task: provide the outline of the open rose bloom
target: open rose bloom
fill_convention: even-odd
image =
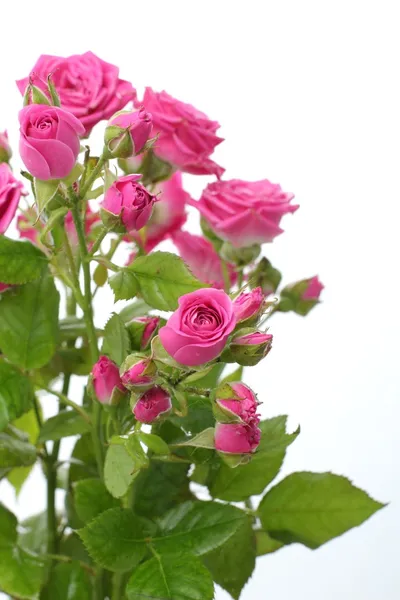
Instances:
[[[304,316],[321,303],[323,285],[317,275],[289,283],[274,264],[272,242],[283,233],[285,220],[298,209],[292,194],[267,179],[244,181],[237,172],[225,180],[221,149],[220,125],[196,106],[147,86],[141,100],[136,96],[134,75],[151,78],[147,53],[154,48],[167,76],[171,68],[163,47],[152,33],[153,5],[144,20],[117,5],[101,16],[108,21],[107,46],[114,52],[121,40],[128,40],[132,82],[121,78],[119,68],[90,52],[63,57],[42,54],[18,82],[21,100],[6,130],[19,132],[19,160],[8,136],[0,131],[0,482],[38,499],[37,515],[22,522],[0,501],[0,596],[30,600],[108,600],[171,599],[215,600],[215,583],[238,600],[256,565],[256,557],[296,542],[313,549],[359,525],[382,506],[341,476],[302,469],[285,477],[284,458],[300,431],[286,431],[284,380],[279,388],[277,361],[284,361],[288,378],[294,373],[286,341],[297,334],[289,328],[283,338],[276,324],[286,311]],[[252,160],[251,131],[259,129],[261,113],[253,121],[238,108],[236,127],[249,130],[249,147],[239,155],[244,162]],[[85,33],[88,26],[77,11],[70,41]],[[208,77],[182,71],[182,81],[193,76],[206,86]],[[288,257],[299,251],[282,234]],[[299,407],[306,397],[299,383],[295,401]],[[148,32],[144,46],[137,43],[138,29]],[[31,27],[35,43],[47,29]],[[240,87],[235,87],[230,99],[239,106]],[[17,41],[18,28],[4,19],[6,25]],[[196,42],[203,48],[212,29]],[[209,89],[210,115],[216,90]],[[61,30],[65,13],[73,8],[62,5]],[[102,12],[98,2],[92,14]],[[191,52],[184,42],[180,51]],[[307,381],[314,375],[310,364]]]

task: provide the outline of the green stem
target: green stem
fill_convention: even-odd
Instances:
[[[238,278],[237,283],[239,291],[240,290],[243,284],[243,271],[241,268],[238,272]]]
[[[222,259],[221,260],[221,265],[224,283],[224,291],[229,294],[231,284],[228,267],[227,263]]]
[[[111,600],[121,600],[123,591],[123,585],[125,581],[125,574],[120,572],[116,572],[113,576],[112,581],[112,591]]]
[[[83,408],[83,407],[77,404],[71,400],[63,393],[58,392],[49,388],[39,387],[37,388],[45,391],[50,394],[56,396],[63,405],[69,406],[79,413],[82,417],[87,423],[91,424],[91,419],[89,415]],[[66,378],[64,380],[64,385],[66,382]],[[65,378],[70,377],[65,375]],[[63,390],[64,392],[65,384]],[[69,385],[69,378],[68,383]]]
[[[97,251],[100,247],[102,242],[108,233],[109,231],[108,229],[104,227],[100,232],[92,247],[90,254],[89,252],[89,257],[92,257]]]
[[[122,269],[113,263],[105,257],[104,257],[100,255],[96,255],[98,256],[89,257],[90,259],[95,261],[105,266],[109,269],[115,272],[118,272]]]
[[[94,574],[95,572],[93,568],[85,562],[77,560],[78,559],[74,558],[64,555],[48,553],[44,555],[44,558],[56,561],[65,563],[69,563],[73,561],[78,562],[83,569],[87,570],[90,574]]]
[[[102,156],[101,156],[98,161],[96,165],[92,171],[90,175],[85,181],[80,191],[80,198],[84,199],[88,191],[90,191],[93,184],[100,174],[105,163],[106,159]]]

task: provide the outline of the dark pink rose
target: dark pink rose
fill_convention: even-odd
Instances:
[[[11,287],[9,284],[5,284],[0,282],[0,294],[5,291]]]
[[[10,168],[7,163],[1,163],[0,166],[0,234],[4,234],[13,219],[17,209],[21,195],[23,195],[23,184],[14,177]]]
[[[119,68],[104,61],[91,52],[87,52],[81,55],[74,55],[66,58],[48,55],[42,55],[33,67],[30,78],[32,83],[46,93],[47,89],[46,81],[50,73],[61,100],[62,107],[70,112],[81,121],[87,135],[98,122],[104,119],[108,119],[117,111],[125,107],[128,102],[134,100],[137,94],[131,84],[119,78]],[[29,83],[29,77],[16,81],[20,91],[23,95]]]
[[[10,158],[11,158],[12,154],[11,148],[9,144],[7,131],[2,132],[4,133],[0,132],[0,163],[7,162],[9,162]]]
[[[160,416],[165,415],[172,409],[172,403],[169,394],[162,388],[158,386],[155,386],[140,396],[133,410],[133,414],[137,420],[143,423],[152,423],[160,417]]]
[[[36,220],[38,219],[37,212],[32,208],[29,211],[29,219],[26,214],[22,214],[17,217],[17,229],[19,233],[20,238],[30,240],[33,244],[38,245],[39,241],[39,229],[38,229],[32,225],[37,221],[40,226],[41,222]]]
[[[21,157],[28,171],[35,177],[41,180],[60,179],[68,176],[75,164],[80,148],[79,135],[83,133],[84,129],[79,120],[70,113],[58,107],[39,104],[32,104],[23,108],[19,113],[20,131],[20,141],[19,148]]]
[[[152,129],[152,120],[151,115],[142,108],[137,111],[121,111],[115,114],[110,120],[105,131],[105,143],[109,151],[113,157],[122,158],[127,158],[140,153],[143,149],[150,136]]]
[[[216,146],[224,140],[216,135],[219,125],[216,121],[212,121],[204,114],[189,104],[184,103],[172,97],[164,91],[157,93],[150,88],[146,88],[143,101],[136,105],[142,105],[152,114],[154,134],[160,135],[153,149],[158,157],[170,163],[178,169],[182,171],[194,174],[214,174],[220,177],[225,170],[209,158]]]
[[[324,289],[324,285],[319,280],[318,276],[315,276],[307,280],[307,289],[303,292],[302,297],[301,295],[302,300],[318,300],[323,289]]]
[[[238,323],[255,319],[256,321],[262,310],[265,298],[260,286],[251,291],[242,293],[233,301],[233,306]]]
[[[261,431],[255,422],[249,422],[251,423],[242,424],[238,423],[226,424],[217,423],[215,430],[215,449],[221,452],[237,454],[244,454],[254,452],[260,443]]]
[[[132,355],[126,359],[121,370],[122,374],[121,378],[123,385],[127,388],[132,390],[149,387],[155,383],[157,376],[157,368],[154,362],[149,358],[144,358],[140,356]]]
[[[250,182],[235,179],[227,181],[219,181],[209,184],[203,192],[199,201],[191,204],[197,208],[219,237],[230,242],[234,247],[243,247],[270,242],[283,231],[280,227],[281,218],[287,213],[293,213],[299,206],[290,204],[293,194],[283,192],[280,186],[265,180]]]
[[[216,397],[216,402],[218,406],[218,414],[216,414],[218,422],[231,422],[237,417],[242,421],[246,423],[259,423],[259,416],[257,410],[259,403],[255,394],[248,386],[240,382],[234,382],[228,384],[232,391],[232,398],[226,398],[227,393],[225,388],[223,398],[220,399],[217,388]]]
[[[178,363],[189,366],[197,366],[213,360],[223,351],[228,339],[236,324],[236,320],[233,309],[232,302],[228,295],[222,291],[212,288],[203,289],[184,295],[179,300],[179,307],[169,319],[166,325],[160,329],[159,335],[165,349]]]
[[[218,289],[224,289],[224,282],[221,259],[210,242],[201,236],[196,236],[184,231],[177,231],[171,236],[174,243],[178,250],[181,257],[189,267],[193,274],[200,280]],[[236,280],[236,275],[233,266],[229,264],[228,269],[228,274],[232,285]]]
[[[113,395],[116,389],[125,394],[126,390],[121,381],[118,367],[112,360],[105,356],[101,356],[97,362],[93,367],[92,374],[93,387],[97,398],[102,404],[111,404]]]
[[[138,182],[142,175],[133,174],[124,176],[117,179],[110,187],[107,191],[101,205],[102,209],[113,216],[120,218],[122,224],[127,232],[138,231],[146,225],[151,216],[156,197],[148,192],[146,188]]]

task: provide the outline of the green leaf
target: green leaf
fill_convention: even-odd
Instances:
[[[26,241],[15,241],[0,235],[0,270],[2,283],[13,284],[24,284],[37,279],[40,275],[44,266],[47,264],[47,259],[43,252],[31,243]]]
[[[45,511],[32,516],[23,521],[20,525],[20,529],[18,537],[18,544],[23,548],[29,551],[41,554],[46,552],[48,533],[47,512]]]
[[[74,532],[62,538],[59,550],[62,555],[68,556],[76,560],[91,564],[92,561],[82,541],[76,532]]]
[[[203,558],[205,565],[211,573],[214,581],[223,588],[230,593],[235,600],[239,599],[241,591],[254,571],[256,561],[255,542],[251,519],[247,516],[240,527],[230,538],[230,539],[219,548],[205,555]]]
[[[207,286],[196,279],[191,273],[181,258],[174,254],[165,252],[158,251],[145,256],[138,256],[129,267],[135,274],[139,283],[141,292],[143,297],[146,302],[155,308],[162,310],[175,310],[178,305],[178,300],[180,296]]]
[[[88,574],[81,566],[78,562],[63,564],[57,564],[52,570],[50,579],[45,589],[43,600],[92,600],[92,586],[90,578]]]
[[[31,410],[13,422],[13,425],[22,431],[28,434],[28,441],[35,446],[39,432],[39,428],[36,416],[34,410]],[[32,466],[27,467],[16,467],[7,475],[7,479],[15,489],[18,496],[24,483],[32,470]]]
[[[113,314],[106,324],[104,331],[104,340],[102,350],[103,353],[108,355],[117,365],[121,365],[124,360],[129,353],[130,349],[130,344],[129,335],[121,318],[118,314]]]
[[[79,163],[76,163],[69,175],[62,180],[63,182],[67,187],[72,185],[80,176],[83,173],[84,169],[83,165]]]
[[[266,531],[262,530],[255,530],[256,546],[256,552],[257,556],[265,555],[277,551],[285,545],[283,543],[270,537]]]
[[[120,311],[119,315],[122,320],[127,323],[136,317],[145,315],[151,310],[149,306],[141,299],[137,299],[126,306]]]
[[[22,600],[38,600],[40,590],[44,574],[44,563],[37,557],[16,545],[17,537],[17,519],[10,511],[0,504],[0,589],[11,596],[16,597]]]
[[[16,367],[4,361],[0,360],[0,430],[3,430],[9,422],[13,421],[31,409],[33,400],[33,389],[29,379],[22,374]]]
[[[33,465],[36,460],[36,448],[32,444],[20,440],[4,433],[0,433],[0,468],[28,466]]]
[[[278,473],[285,457],[286,449],[296,438],[299,431],[290,434],[286,434],[286,416],[279,416],[262,422],[260,426],[262,433],[261,441],[258,450],[252,457],[249,463],[232,469],[227,465],[222,463],[211,485],[210,491],[213,496],[229,501],[239,501],[247,499],[251,495],[261,494],[265,488],[275,477]]]
[[[39,214],[41,214],[46,206],[52,199],[55,195],[57,191],[59,184],[59,180],[49,180],[45,181],[34,178],[34,183],[36,203],[38,210]]]
[[[147,459],[142,450],[142,456],[139,455],[135,457],[132,452],[129,452],[126,444],[111,443],[107,451],[104,469],[104,479],[106,487],[110,494],[116,498],[122,497],[128,490],[131,484],[139,473],[141,468],[147,465]]]
[[[175,464],[156,461],[151,461],[149,468],[141,471],[135,482],[135,502],[134,509],[137,513],[147,517],[159,516],[163,514],[170,508],[178,503],[191,498],[192,496],[189,489],[188,468],[188,464]]]
[[[95,269],[94,273],[93,274],[93,280],[97,286],[101,287],[104,286],[107,281],[108,277],[108,271],[106,266],[100,263],[99,263]]]
[[[215,432],[215,428],[208,428],[187,441],[176,444],[175,445],[180,447],[184,447],[186,446],[202,448],[211,449],[215,449],[214,436]]]
[[[75,508],[79,518],[85,523],[89,522],[100,514],[108,509],[119,506],[119,504],[109,493],[100,479],[93,479],[79,480],[74,487],[74,494]]]
[[[258,511],[263,528],[274,538],[286,544],[298,542],[303,544],[310,548],[315,549],[330,540],[361,524],[385,505],[370,498],[366,492],[354,486],[347,478],[329,473],[296,472],[290,475],[273,487],[266,495],[261,502]]]
[[[169,454],[170,450],[168,444],[160,437],[156,435],[142,432],[136,434],[140,441],[145,444],[148,448],[156,454],[165,455]]]
[[[226,383],[235,382],[241,381],[243,373],[243,366],[240,366],[236,369],[230,374],[225,377],[220,381],[220,385],[222,385]]]
[[[125,571],[134,568],[143,558],[146,552],[146,545],[141,520],[133,514],[131,510],[118,508],[113,508],[104,512],[78,532],[92,558],[101,566],[113,571]]]
[[[50,216],[45,225],[41,230],[39,235],[39,239],[41,243],[50,248],[52,248],[52,244],[49,244],[47,238],[48,233],[52,231],[60,222],[62,222],[69,211],[68,207],[64,206],[54,210],[50,214]],[[54,240],[54,233],[53,238]]]
[[[247,516],[243,511],[233,506],[214,502],[202,502],[198,501],[183,503],[167,512],[159,521],[162,536],[153,539],[152,543],[156,550],[162,554],[191,553],[198,555],[202,555],[224,544],[242,525]]]
[[[174,415],[169,416],[169,420],[178,427],[182,428],[187,435],[194,435],[199,433],[206,429],[211,428],[215,425],[215,419],[212,410],[212,405],[209,399],[203,396],[198,396],[190,395],[188,398],[188,411],[186,416],[182,417],[178,417]]]
[[[119,300],[128,300],[136,296],[138,289],[138,284],[135,275],[128,269],[123,269],[109,278],[109,283],[114,293],[115,303]]]
[[[57,441],[62,439],[62,438],[86,433],[89,429],[89,425],[82,417],[82,416],[73,410],[63,410],[53,417],[52,417],[45,421],[40,431],[38,442],[41,443],[48,441]]]
[[[214,587],[210,574],[198,558],[188,555],[181,556],[157,556],[139,566],[129,580],[126,589],[127,600],[143,600],[147,598],[157,600],[214,600]]]
[[[8,359],[15,364],[25,370],[42,367],[49,361],[55,351],[58,338],[58,320],[59,294],[55,286],[54,281],[47,268],[42,270],[40,278],[35,281],[16,288],[2,297],[0,315],[0,348]]]
[[[77,481],[93,476],[97,475],[97,463],[93,448],[92,439],[91,435],[89,433],[82,435],[77,441],[72,452],[71,457],[75,462],[72,462],[69,469],[68,481],[69,485]]]

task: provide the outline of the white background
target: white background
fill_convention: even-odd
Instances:
[[[221,123],[226,142],[219,147],[215,160],[227,168],[226,176],[247,179],[269,178],[295,194],[301,210],[284,221],[285,233],[264,252],[284,273],[286,282],[318,273],[326,286],[322,304],[305,319],[292,315],[279,315],[270,322],[275,341],[273,350],[264,364],[248,371],[247,380],[261,396],[265,417],[288,412],[293,429],[300,423],[303,433],[290,449],[281,476],[296,470],[330,470],[347,476],[378,499],[391,504],[362,526],[314,552],[296,544],[259,560],[257,569],[242,595],[243,600],[322,600],[398,600],[400,589],[398,561],[400,484],[399,479],[399,325],[398,310],[400,294],[398,261],[400,124],[398,1],[373,1],[228,1],[74,2],[60,3],[38,0],[34,2],[3,2],[0,41],[1,70],[0,129],[8,127],[14,144],[17,138],[17,111],[21,101],[13,81],[27,74],[40,53],[67,55],[90,50],[120,66],[123,78],[130,79],[141,93],[146,84],[192,103]],[[45,496],[36,473],[16,504],[11,489],[2,483],[0,497],[22,517],[41,508]],[[186,177],[187,188],[197,197],[208,178]],[[100,304],[103,320],[112,309],[111,304]],[[229,596],[218,591],[218,600]]]

